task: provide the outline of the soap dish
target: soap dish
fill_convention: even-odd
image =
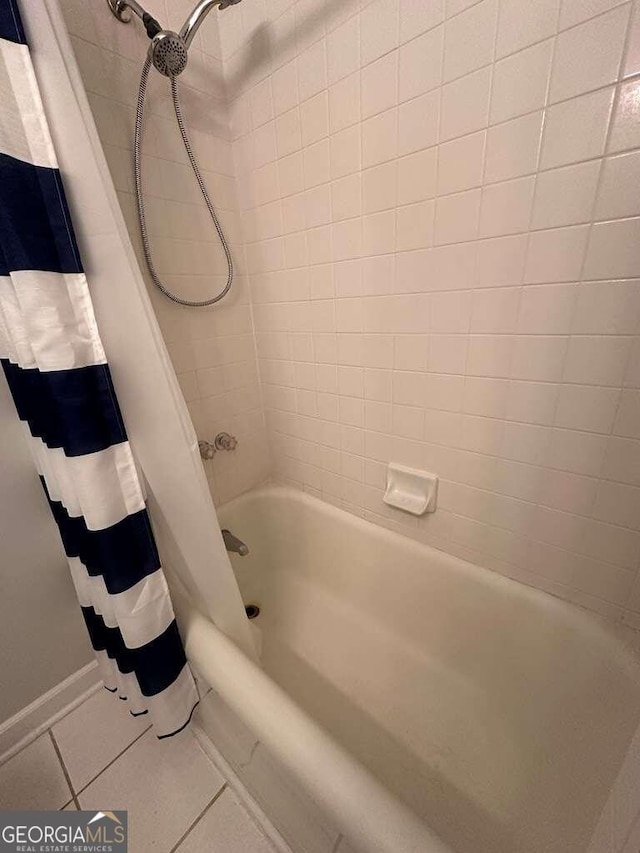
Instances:
[[[438,477],[428,472],[390,463],[387,470],[387,480],[386,489],[383,499],[386,504],[414,515],[420,516],[428,512],[434,512],[436,508]]]

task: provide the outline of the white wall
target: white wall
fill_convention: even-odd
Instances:
[[[89,662],[93,658],[57,528],[53,520],[4,378],[0,371],[0,434],[3,438],[0,463],[0,722],[5,720]]]
[[[638,111],[640,75],[638,0],[429,0],[244,0],[240,5],[208,17],[181,81],[193,136],[234,245],[241,276],[232,304],[202,312],[178,308],[151,294],[198,433],[205,438],[231,423],[243,441],[235,457],[219,455],[209,473],[214,496],[221,501],[267,477],[271,451],[275,476],[368,518],[635,626],[640,626],[640,376],[640,224]],[[102,4],[63,0],[74,45],[131,235],[138,241],[130,183],[133,105],[146,39],[139,26],[117,24]],[[156,76],[146,161],[155,246],[171,282],[201,295],[203,258],[219,271],[221,259],[207,229],[191,242],[185,240],[202,211],[190,193],[194,186],[173,128],[166,87]],[[380,499],[389,460],[431,470],[441,477],[439,511],[419,521],[388,509]],[[178,27],[192,3],[151,2],[162,22]],[[252,319],[258,353],[259,383],[252,348]],[[261,397],[267,417],[269,449],[263,428]]]
[[[140,73],[149,43],[139,19],[126,26],[113,18],[104,0],[60,0],[93,113],[127,225],[175,369],[199,438],[211,440],[222,430],[234,433],[241,444],[233,454],[220,454],[205,466],[213,496],[219,503],[265,480],[269,459],[260,395],[247,282],[243,274],[243,261],[232,152],[228,132],[215,12],[209,16],[192,45],[187,71],[179,78],[181,99],[190,138],[233,251],[237,274],[232,290],[224,301],[207,309],[190,309],[173,304],[151,285],[142,254],[134,199],[133,148],[135,109]],[[175,121],[168,80],[153,70],[150,77],[143,165],[148,226],[157,270],[170,288],[189,299],[201,299],[220,291],[226,282],[226,262],[215,231],[190,168]],[[179,29],[194,4],[187,0],[152,0],[144,5],[166,26]]]
[[[611,0],[342,0],[247,0],[218,20],[230,105],[242,219],[265,408],[277,476],[340,506],[640,628],[640,586],[636,581],[640,551],[640,150],[640,17],[638,3]],[[389,460],[433,471],[441,477],[438,513],[418,521],[384,507],[382,493]]]

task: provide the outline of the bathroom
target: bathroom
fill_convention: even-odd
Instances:
[[[640,839],[640,0],[164,0],[0,0],[0,415],[3,441],[0,462],[0,824],[14,813],[126,819],[130,851],[166,853],[638,853]],[[49,438],[62,400],[25,392],[27,368],[44,384],[50,374],[99,371],[109,392],[111,444],[87,445],[81,404],[67,420],[72,447]],[[35,246],[50,239],[30,202],[16,166],[59,174],[78,250],[68,262]],[[160,632],[170,652],[128,665]],[[124,520],[132,525],[110,548],[90,544]],[[51,294],[64,278],[64,304]]]

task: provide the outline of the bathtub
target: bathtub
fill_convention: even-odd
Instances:
[[[231,558],[244,601],[261,607],[254,624],[260,640],[260,667],[249,661],[189,602],[178,606],[188,653],[199,672],[281,764],[344,838],[345,850],[441,853],[584,853],[628,745],[640,721],[640,665],[616,633],[592,615],[548,595],[377,526],[294,489],[267,485],[220,508],[219,522],[248,544],[250,555]]]

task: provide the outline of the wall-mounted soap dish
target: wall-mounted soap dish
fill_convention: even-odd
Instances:
[[[438,476],[428,472],[390,463],[387,470],[387,480],[386,489],[383,499],[386,504],[417,516],[420,516],[428,512],[434,512],[437,504],[437,498]]]

